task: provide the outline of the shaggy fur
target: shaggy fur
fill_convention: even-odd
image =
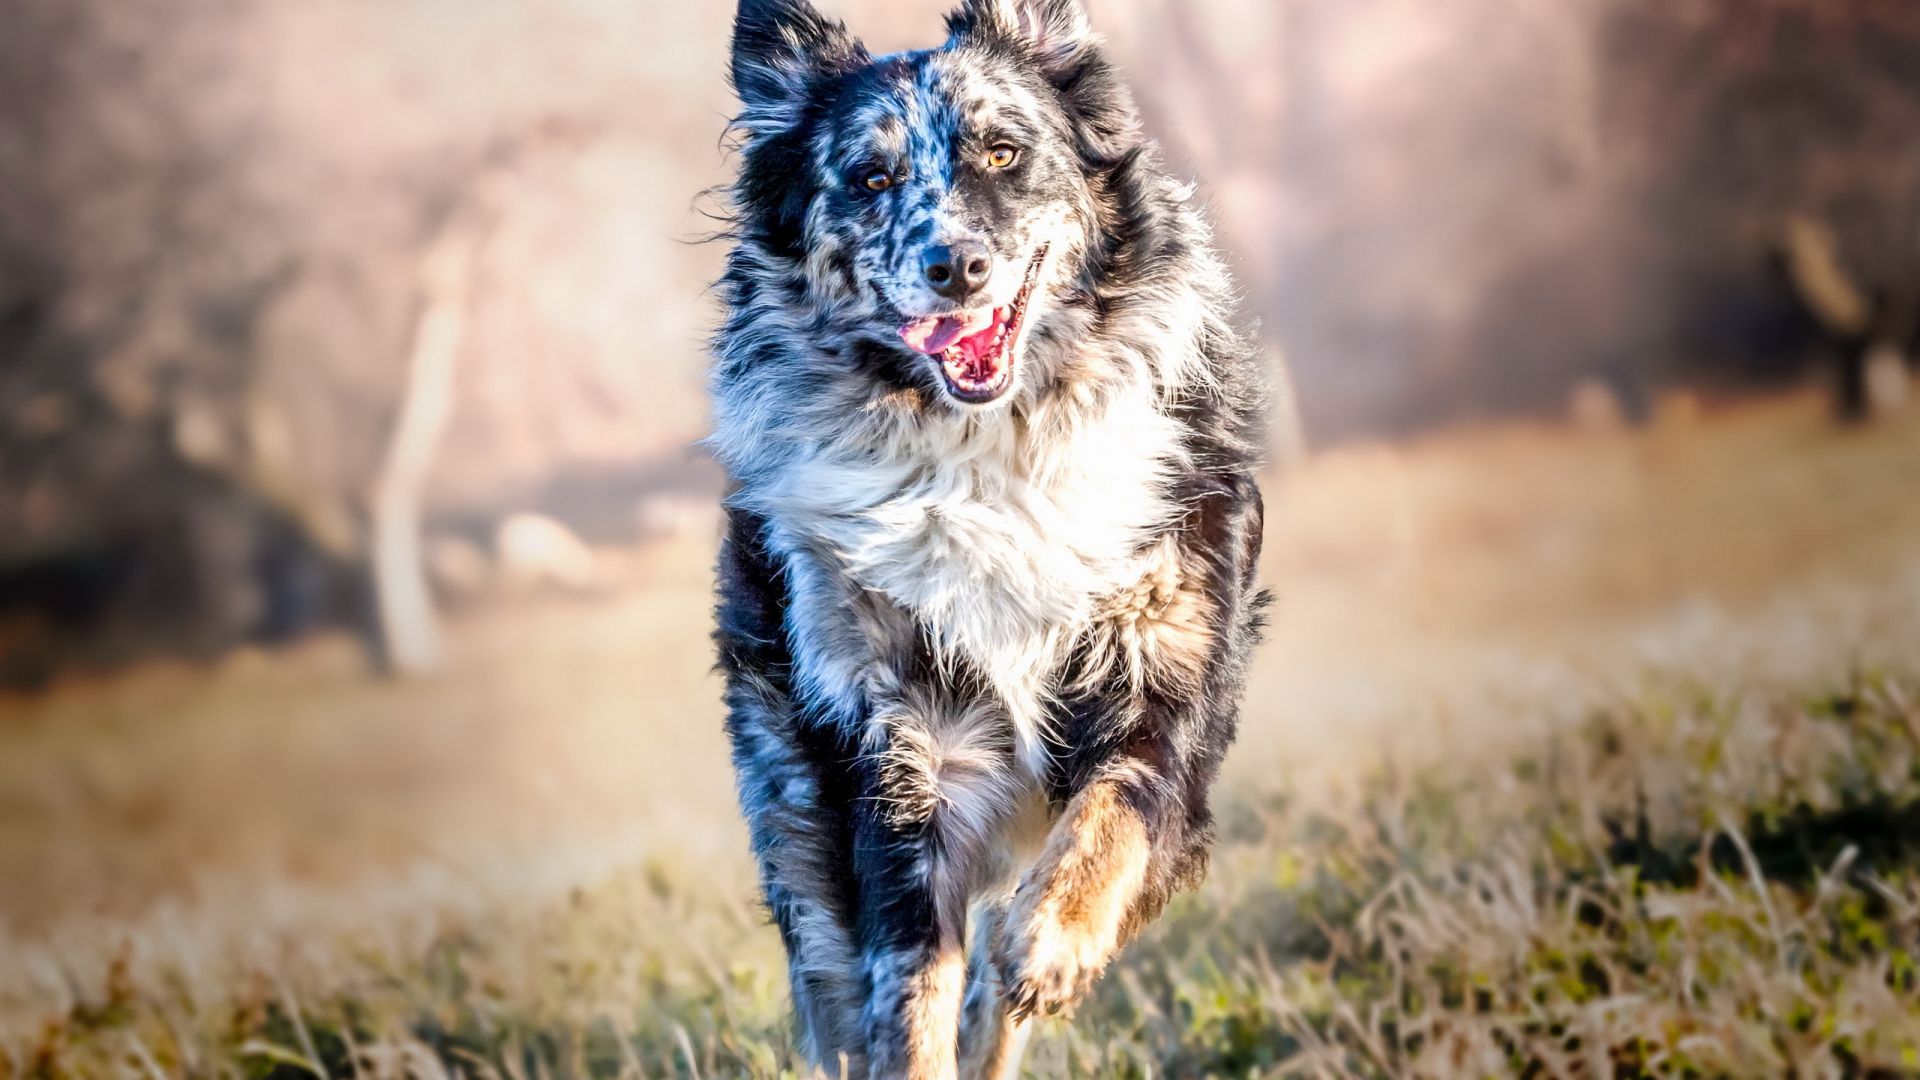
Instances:
[[[929,1078],[1014,1075],[1029,1016],[1070,1006],[1168,897],[1203,874],[1211,831],[1207,792],[1230,740],[1265,597],[1253,585],[1263,510],[1253,479],[1266,433],[1264,376],[1252,347],[1229,326],[1229,282],[1188,189],[1166,178],[1076,0],[965,0],[939,49],[877,58],[802,0],[742,0],[731,74],[743,104],[734,250],[720,287],[728,309],[712,373],[715,452],[730,473],[729,526],[719,563],[718,639],[740,793],[770,910],[786,946],[804,1049],[829,1075]],[[933,353],[933,329],[992,327]],[[953,252],[976,253],[963,281],[941,272]]]

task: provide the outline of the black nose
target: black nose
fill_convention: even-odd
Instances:
[[[924,255],[923,271],[927,281],[936,293],[948,299],[962,300],[985,286],[991,274],[992,262],[990,252],[984,243],[976,240],[963,240],[947,245],[936,245],[927,249]]]

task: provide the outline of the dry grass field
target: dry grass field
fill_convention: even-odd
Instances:
[[[1900,1075],[1920,1068],[1920,423],[1841,432],[1811,396],[1671,416],[1632,434],[1503,425],[1322,455],[1270,484],[1267,577],[1281,598],[1218,806],[1223,827],[1211,879],[1132,948],[1077,1016],[1048,1023],[1028,1062],[1035,1076]],[[0,703],[0,1076],[777,1077],[793,1068],[778,943],[758,912],[731,793],[706,639],[708,535],[660,547],[643,582],[618,595],[475,613],[459,620],[445,674],[403,686],[368,681],[347,641],[229,657],[213,667],[154,665]]]

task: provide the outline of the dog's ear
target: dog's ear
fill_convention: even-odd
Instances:
[[[823,17],[808,0],[740,0],[734,26],[730,72],[732,84],[749,114],[776,119],[793,115],[803,103],[808,83],[819,76],[852,69],[866,58],[865,49],[840,22]]]
[[[955,36],[993,37],[1022,44],[1050,72],[1068,69],[1096,41],[1081,0],[965,0],[961,7],[948,17],[949,30]]]

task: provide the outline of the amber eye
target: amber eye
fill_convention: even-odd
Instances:
[[[990,149],[986,157],[986,163],[989,168],[996,169],[1004,169],[1009,167],[1017,161],[1019,154],[1018,148],[1008,144],[999,144]]]
[[[874,192],[881,192],[891,188],[894,179],[886,172],[877,170],[866,175],[862,182],[867,189]]]

